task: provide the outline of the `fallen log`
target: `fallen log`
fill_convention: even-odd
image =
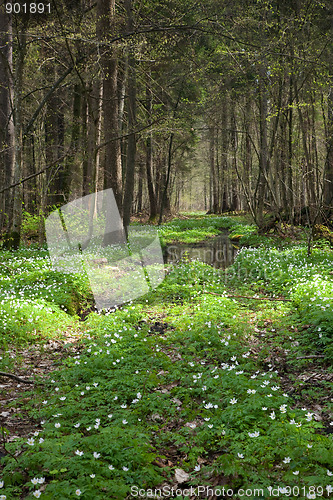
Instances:
[[[203,292],[210,294],[227,298],[241,298],[258,300],[262,300],[279,301],[291,301],[291,299],[280,298],[260,297],[249,296],[237,295],[223,295],[212,292]]]

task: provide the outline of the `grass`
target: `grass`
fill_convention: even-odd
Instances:
[[[23,250],[13,254],[4,253],[2,261],[12,272],[2,271],[2,337],[7,345],[34,342],[70,327],[80,333],[79,349],[31,391],[25,391],[21,404],[29,413],[33,428],[29,435],[11,442],[2,425],[3,443],[7,453],[1,460],[0,497],[60,499],[81,497],[87,499],[137,498],[136,488],[183,487],[175,480],[178,468],[185,477],[185,488],[225,483],[236,492],[239,488],[263,490],[246,498],[271,498],[270,485],[276,485],[279,498],[314,498],[314,494],[328,498],[332,481],[332,439],[327,431],[332,413],[328,384],[323,380],[317,388],[316,404],[321,406],[321,414],[313,405],[314,392],[307,385],[303,396],[299,374],[304,370],[324,371],[331,359],[332,251],[328,248],[317,250],[308,258],[302,244],[291,249],[261,248],[242,250],[231,268],[226,271],[214,269],[200,262],[185,262],[170,268],[166,279],[156,290],[110,314],[90,313],[84,323],[76,315],[80,302],[89,301],[90,292],[83,276],[64,275],[51,271],[45,251]],[[208,234],[230,223],[210,217],[199,221]],[[174,222],[180,236],[195,229],[199,219]],[[14,370],[13,359],[3,354],[0,369]],[[296,357],[313,354],[325,356],[317,361]],[[165,232],[165,242],[174,237],[169,225]],[[290,299],[286,301],[269,301],[273,297]],[[11,405],[16,408],[19,404],[15,399]],[[173,498],[187,498],[180,493]]]

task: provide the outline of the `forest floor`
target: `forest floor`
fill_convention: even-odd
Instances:
[[[45,254],[38,251],[18,254],[15,258],[5,253],[2,261],[11,269],[10,282],[3,280],[2,320],[3,337],[0,370],[34,381],[32,385],[1,376],[0,421],[2,433],[0,475],[0,498],[84,498],[89,499],[138,498],[138,488],[145,490],[140,497],[147,497],[157,488],[164,488],[161,498],[242,498],[239,488],[260,489],[246,498],[272,498],[270,487],[278,487],[278,498],[328,498],[331,493],[333,416],[332,411],[332,250],[327,246],[316,250],[308,258],[301,242],[288,249],[285,245],[243,249],[230,270],[216,270],[204,264],[185,262],[169,267],[166,279],[158,289],[111,314],[99,315],[91,313],[84,322],[68,312],[84,300],[89,304],[89,293],[84,297],[85,283],[77,278],[65,280],[45,266]],[[169,233],[164,229],[163,238],[176,241],[177,225],[182,238],[193,238],[203,225],[192,221],[186,237],[183,222],[171,221]],[[253,239],[256,235],[240,220],[232,222],[230,229]],[[53,297],[51,309],[43,315],[40,303]],[[13,293],[24,290],[24,304],[12,299]],[[227,222],[219,220],[215,226],[221,228]],[[212,231],[211,218],[207,225]]]

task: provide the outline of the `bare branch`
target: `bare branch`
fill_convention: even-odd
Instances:
[[[13,374],[5,373],[7,372],[1,372],[0,370],[0,376],[5,377],[7,377],[18,381],[22,383],[31,384],[35,383],[33,382],[35,381],[26,380],[19,377]]]
[[[67,151],[67,153],[58,158],[53,162],[45,167],[41,170],[24,178],[17,182],[7,187],[0,190],[0,194],[1,194],[25,182],[33,178],[34,178],[43,173],[56,164],[64,159],[69,153]]]

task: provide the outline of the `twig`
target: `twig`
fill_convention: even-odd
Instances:
[[[0,194],[1,194],[25,182],[29,180],[38,176],[58,163],[65,158],[69,154],[67,153],[58,158],[50,164],[45,167],[41,170],[24,178],[17,182],[11,185],[0,190]]]
[[[262,300],[279,301],[291,301],[291,299],[278,298],[260,297],[254,297],[239,295],[223,295],[212,292],[203,292],[206,293],[218,296],[222,296],[226,298],[242,298],[258,300]]]
[[[325,355],[310,355],[306,356],[300,356],[296,358],[296,360],[303,359],[321,358],[325,358]]]
[[[14,458],[17,463],[18,463],[18,460],[16,456],[12,453],[6,449],[6,446],[7,442],[5,434],[6,432],[5,428],[2,426],[0,426],[1,433],[2,439],[3,448],[5,451],[5,453],[9,455],[13,458]]]
[[[305,379],[302,380],[302,382],[303,384],[307,382],[311,379],[317,375],[316,371],[315,373],[311,374],[310,376]]]
[[[4,372],[0,371],[0,376],[11,378],[23,383],[32,384],[34,383],[34,381],[26,380],[19,377],[13,374],[11,374]]]
[[[13,268],[10,268],[12,267],[5,265],[7,264],[0,263],[0,266],[2,266],[9,270],[9,271],[13,273],[14,272]]]

